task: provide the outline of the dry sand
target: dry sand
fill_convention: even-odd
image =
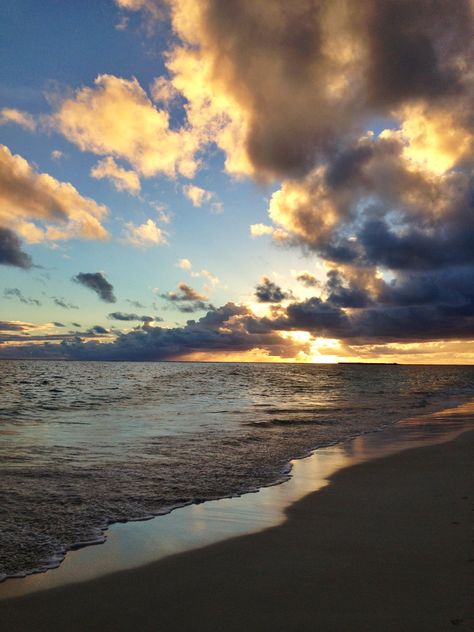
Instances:
[[[229,631],[315,630],[325,632],[433,632],[455,630],[474,630],[474,432],[467,433],[448,443],[410,450],[339,471],[328,487],[303,499],[288,510],[288,520],[282,525],[257,534],[245,536],[172,557],[150,565],[85,582],[0,602],[0,628],[14,632],[67,631]]]

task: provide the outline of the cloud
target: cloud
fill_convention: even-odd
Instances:
[[[207,281],[207,285],[204,286],[204,290],[208,291],[207,288],[216,286],[220,283],[219,278],[212,273],[206,269],[202,269],[199,271],[191,271],[191,276],[195,278],[204,277]]]
[[[373,303],[365,287],[352,280],[346,285],[345,280],[340,271],[334,269],[327,272],[327,278],[326,289],[328,294],[327,301],[330,305],[346,308],[358,308],[367,307]]]
[[[140,302],[136,300],[125,299],[127,303],[128,303],[134,307],[139,308],[145,308],[145,305]]]
[[[65,325],[64,324],[60,322],[54,321],[52,324],[56,327],[61,328],[65,327]]]
[[[78,336],[64,337],[64,343],[39,346],[22,344],[21,348],[0,348],[0,357],[50,357],[71,359],[147,361],[177,359],[203,353],[218,359],[220,355],[228,353],[242,353],[256,349],[260,350],[263,357],[268,356],[291,358],[299,351],[307,346],[282,337],[278,333],[267,331],[249,331],[246,324],[250,314],[247,308],[230,303],[219,308],[210,310],[199,320],[188,320],[185,326],[166,329],[158,326],[137,329],[125,334],[119,334],[115,340],[108,342],[87,341]]]
[[[36,324],[15,320],[17,321],[0,321],[0,347],[6,343],[13,344],[26,342],[28,344],[34,341],[42,341],[46,340],[49,334],[42,334],[37,333],[51,328],[51,324]]]
[[[443,3],[427,0],[388,2],[346,0],[242,1],[147,0],[115,0],[122,10],[143,11],[146,20],[161,19],[163,6],[167,6],[173,32],[165,59],[166,75],[153,81],[151,92],[155,105],[137,81],[102,74],[92,87],[83,87],[59,101],[49,123],[82,150],[127,162],[138,174],[194,177],[207,148],[223,150],[226,172],[265,182],[280,181],[267,206],[271,224],[252,224],[252,237],[264,235],[324,259],[329,271],[325,283],[308,299],[277,308],[267,320],[238,312],[229,317],[216,339],[203,319],[188,327],[135,333],[103,351],[82,345],[63,353],[126,355],[141,357],[139,349],[151,344],[148,357],[173,357],[173,344],[177,354],[203,350],[206,336],[210,345],[226,341],[239,349],[239,332],[248,344],[250,331],[282,339],[278,333],[306,329],[316,336],[337,337],[351,345],[380,344],[385,339],[398,344],[426,340],[474,337],[470,275],[474,272],[473,183],[473,116],[474,76],[471,69],[473,9],[470,0]],[[14,211],[4,223],[33,240],[43,239],[37,213],[28,219]],[[169,299],[184,309],[195,310],[199,299]],[[269,290],[267,281],[261,295],[275,298],[285,292],[276,285]],[[194,194],[197,202],[205,202],[206,190]],[[387,129],[378,134],[381,121],[387,121]],[[191,347],[198,327],[199,343]],[[218,310],[209,310],[210,318],[217,318]],[[182,289],[170,295],[186,296]],[[142,228],[130,224],[130,232]],[[312,279],[300,280],[311,287]]]
[[[158,77],[160,100],[166,101],[176,91],[184,101],[187,125],[203,139],[216,143],[226,155],[226,168],[230,173],[250,175],[263,179],[304,177],[343,145],[354,141],[372,117],[404,118],[403,107],[429,102],[449,111],[452,106],[462,104],[463,118],[469,117],[472,83],[470,64],[472,33],[472,5],[469,0],[459,0],[454,7],[428,0],[389,2],[342,0],[323,2],[316,0],[273,1],[269,9],[268,3],[252,0],[222,3],[218,0],[197,3],[192,0],[115,0],[123,10],[142,11],[149,21],[163,18],[163,7],[168,7],[174,38],[165,60],[169,77]]]
[[[125,226],[125,240],[132,245],[139,247],[148,247],[154,245],[162,245],[167,244],[166,233],[151,219],[149,219],[144,223],[138,226],[128,222]]]
[[[22,292],[17,288],[6,288],[4,291],[4,296],[6,299],[17,298],[21,302],[25,304],[33,305],[37,306],[41,306],[41,302],[39,300],[29,297],[24,296]]]
[[[84,286],[85,287],[90,289],[96,293],[102,301],[110,303],[115,303],[116,299],[114,295],[114,289],[113,287],[100,272],[92,273],[84,273],[80,272],[73,279],[73,281]]]
[[[170,292],[164,294],[160,294],[160,297],[170,302],[175,304],[178,310],[184,313],[190,313],[212,309],[214,309],[211,304],[207,303],[208,297],[198,292],[193,288],[185,283],[182,282],[178,284],[178,291]]]
[[[271,226],[266,225],[262,223],[258,223],[250,225],[250,233],[253,238],[265,235],[272,235],[275,229]]]
[[[2,351],[2,357],[60,357],[79,359],[108,359],[153,360],[186,357],[204,353],[209,358],[220,353],[241,353],[253,349],[260,349],[275,356],[293,357],[300,351],[308,352],[310,340],[299,342],[287,337],[288,333],[305,331],[315,338],[338,339],[351,355],[359,354],[370,359],[371,353],[384,354],[379,345],[400,345],[424,343],[435,340],[474,340],[474,274],[471,266],[428,272],[402,273],[389,283],[368,273],[361,278],[349,277],[337,270],[330,270],[320,296],[314,296],[302,301],[293,301],[273,312],[271,317],[258,318],[247,307],[231,304],[218,308],[210,308],[205,315],[197,321],[191,320],[185,326],[166,329],[146,325],[126,334],[119,334],[116,340],[104,344],[68,337],[60,346],[40,348],[24,347],[24,337],[21,350]],[[193,307],[193,301],[204,298],[191,289],[180,287],[176,297],[169,300]],[[22,331],[20,326],[7,326],[7,330]]]
[[[138,315],[134,313],[113,312],[108,314],[108,318],[113,320],[124,321],[137,321],[150,322],[155,321],[155,317],[144,315]]]
[[[179,292],[171,292],[167,294],[161,296],[166,299],[174,302],[187,301],[205,301],[209,299],[205,296],[200,294],[193,288],[181,281],[178,285]]]
[[[472,185],[469,170],[453,169],[441,175],[411,160],[404,150],[406,146],[400,138],[383,133],[378,139],[359,141],[358,145],[338,155],[327,166],[318,168],[302,180],[287,180],[271,198],[269,212],[274,222],[289,233],[291,242],[313,251],[332,262],[362,266],[382,266],[391,270],[442,267],[473,262],[473,253],[469,245],[473,237],[471,217],[472,209],[471,193]]]
[[[185,258],[181,258],[176,265],[180,268],[183,269],[189,270],[192,268],[192,264],[191,263],[188,259]]]
[[[155,20],[163,18],[163,10],[160,2],[153,0],[115,0],[115,3],[119,8],[128,10],[129,11],[138,11],[143,10],[147,12],[151,18],[155,19]]]
[[[78,309],[80,308],[76,305],[65,300],[65,299],[58,297],[52,297],[54,304],[65,309]]]
[[[438,340],[474,339],[474,270],[472,265],[428,272],[400,273],[391,283],[368,275],[358,283],[356,279],[348,279],[338,270],[329,271],[322,295],[290,303],[283,312],[279,312],[274,318],[262,318],[254,324],[261,329],[277,331],[309,331],[313,336],[341,340],[356,346],[371,344],[382,344],[391,342],[409,343]]]
[[[115,25],[116,30],[121,31],[123,31],[127,29],[129,21],[129,18],[126,16],[121,16],[117,23]]]
[[[185,195],[191,202],[194,207],[200,207],[204,204],[207,203],[211,204],[211,209],[214,213],[218,213],[222,212],[222,204],[217,199],[216,195],[212,192],[192,184],[183,186],[183,191]]]
[[[156,211],[160,222],[164,224],[168,224],[172,221],[173,213],[167,210],[165,205],[157,203],[150,202],[150,206]]]
[[[308,272],[301,272],[297,274],[296,279],[298,281],[308,288],[311,287],[318,287],[320,284],[318,280],[315,276]]]
[[[90,329],[88,333],[99,335],[105,335],[110,333],[109,330],[100,325],[96,325],[91,328]]]
[[[17,124],[18,125],[29,131],[35,131],[36,127],[36,122],[35,118],[31,115],[25,112],[16,109],[10,108],[2,108],[0,111],[0,125],[11,123]]]
[[[33,324],[20,321],[0,321],[0,332],[14,331],[15,332],[27,332],[38,328],[38,325]]]
[[[206,279],[207,283],[204,287],[205,291],[209,291],[220,283],[219,278],[212,273],[208,269],[194,270],[192,264],[188,259],[184,258],[185,259],[180,259],[176,265],[181,269],[189,271],[191,277],[196,278],[202,278]]]
[[[162,76],[161,76],[154,79],[150,87],[150,89],[153,99],[157,103],[168,103],[172,101],[178,97],[179,93],[170,80]]]
[[[223,4],[217,0],[197,4],[189,0],[167,0],[175,41],[166,58],[169,82],[184,100],[187,123],[200,137],[217,144],[225,154],[228,173],[250,175],[259,180],[284,179],[270,200],[269,215],[275,225],[253,224],[251,236],[266,235],[314,251],[331,262],[391,268],[444,265],[447,260],[460,264],[468,258],[464,229],[469,227],[469,176],[473,145],[472,103],[474,82],[470,67],[473,9],[468,0],[459,0],[454,8],[430,1],[386,3],[339,0],[329,3],[305,0],[289,3],[278,0],[269,7],[249,0]],[[387,118],[393,128],[377,137],[366,134],[367,124]]]
[[[0,227],[0,265],[8,265],[26,269],[32,268],[33,264],[30,256],[21,250],[21,243],[16,234],[8,228]]]
[[[107,232],[101,223],[108,213],[107,208],[91,199],[83,196],[69,183],[61,182],[49,175],[35,172],[28,162],[19,155],[13,155],[6,146],[0,144],[0,224],[15,231],[28,241],[33,243],[44,240],[56,240],[76,238],[93,239],[106,239]]]
[[[177,131],[170,128],[169,113],[165,110],[156,108],[136,79],[129,80],[111,75],[100,75],[96,79],[92,88],[84,87],[77,90],[74,96],[66,98],[59,102],[56,112],[50,118],[50,125],[82,150],[101,155],[118,158],[128,161],[137,172],[146,177],[162,174],[173,177],[178,174],[192,178],[198,166],[195,155],[200,145],[200,140],[189,126],[184,126]],[[117,170],[107,162],[106,170],[110,173],[113,169],[117,181]],[[119,177],[123,184],[124,178],[123,172]]]
[[[258,302],[265,303],[279,303],[284,300],[289,298],[290,294],[284,291],[267,277],[263,277],[260,283],[256,287],[255,295]]]
[[[139,193],[141,188],[140,184],[140,180],[136,172],[132,170],[127,170],[119,166],[112,157],[107,157],[97,163],[91,170],[90,174],[93,178],[100,179],[109,178],[114,186],[118,191],[126,191],[134,195]]]

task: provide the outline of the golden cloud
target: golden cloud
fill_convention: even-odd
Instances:
[[[152,18],[156,19],[160,19],[163,14],[160,8],[160,4],[154,0],[115,0],[116,5],[120,8],[131,11],[137,11],[144,10],[148,12]]]
[[[93,239],[105,239],[108,233],[101,223],[108,213],[107,207],[81,195],[72,184],[58,181],[48,174],[36,172],[26,160],[18,155],[13,155],[6,146],[0,144],[0,224],[16,231],[31,243],[47,240],[55,240],[76,238]]]
[[[162,245],[167,244],[166,235],[164,231],[158,227],[152,219],[149,219],[144,223],[138,226],[128,222],[125,226],[125,238],[128,243],[138,247],[147,247],[155,245]]]
[[[0,110],[0,125],[12,123],[16,124],[30,131],[34,131],[36,128],[36,122],[35,118],[31,115],[25,112],[16,109],[10,108],[4,108]]]
[[[466,157],[472,155],[474,140],[473,134],[460,123],[460,118],[455,111],[438,108],[430,108],[419,105],[405,107],[401,113],[402,119],[400,135],[405,145],[403,153],[406,158],[416,164],[418,168],[424,168],[437,175],[441,175],[451,169]]]
[[[212,201],[214,197],[213,193],[195,185],[190,184],[183,187],[183,191],[186,197],[192,202],[193,206],[197,207],[201,207],[204,203]]]
[[[106,178],[110,179],[114,187],[119,191],[125,190],[134,195],[139,194],[141,187],[140,180],[136,172],[132,170],[127,170],[119,166],[112,157],[109,156],[98,162],[91,170],[90,175],[97,179],[102,179]]]
[[[96,78],[94,88],[85,87],[78,89],[73,97],[64,99],[50,119],[50,125],[82,150],[123,159],[129,162],[137,172],[147,177],[154,176],[161,173],[171,177],[180,174],[186,177],[193,177],[198,165],[195,154],[200,145],[200,139],[188,125],[176,131],[170,128],[169,115],[167,111],[155,107],[136,79],[128,80],[110,75],[101,75]]]
[[[316,243],[322,241],[330,232],[338,222],[339,214],[324,183],[324,175],[322,169],[318,168],[304,180],[289,180],[284,182],[280,188],[271,197],[268,210],[271,220],[278,226],[289,233]]]

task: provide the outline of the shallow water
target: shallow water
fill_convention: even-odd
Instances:
[[[419,412],[456,404],[474,391],[474,367],[439,367],[318,365],[67,363],[4,361],[0,363],[0,460],[2,521],[0,570],[4,575],[23,574],[56,565],[70,546],[103,539],[103,530],[108,523],[147,517],[190,503],[237,495],[286,478],[289,461],[316,448],[372,431]]]
[[[166,557],[219,542],[233,537],[251,534],[283,523],[286,518],[286,510],[301,498],[326,486],[330,478],[341,469],[415,447],[423,447],[452,440],[466,430],[474,430],[474,400],[460,406],[402,421],[379,432],[368,433],[334,445],[317,449],[307,458],[292,461],[291,478],[280,484],[260,489],[257,493],[245,494],[237,498],[222,499],[185,507],[150,520],[112,525],[107,532],[107,540],[103,545],[86,547],[68,552],[60,567],[42,573],[36,573],[23,578],[11,578],[0,584],[0,600],[92,579],[105,575],[158,561]]]

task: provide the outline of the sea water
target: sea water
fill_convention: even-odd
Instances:
[[[285,480],[289,474],[288,462],[315,449],[385,427],[410,416],[458,404],[474,393],[474,367],[365,365],[38,362],[25,361],[0,361],[0,577],[18,576],[56,566],[68,549],[103,540],[103,531],[110,523],[148,518],[187,504],[237,495]]]

